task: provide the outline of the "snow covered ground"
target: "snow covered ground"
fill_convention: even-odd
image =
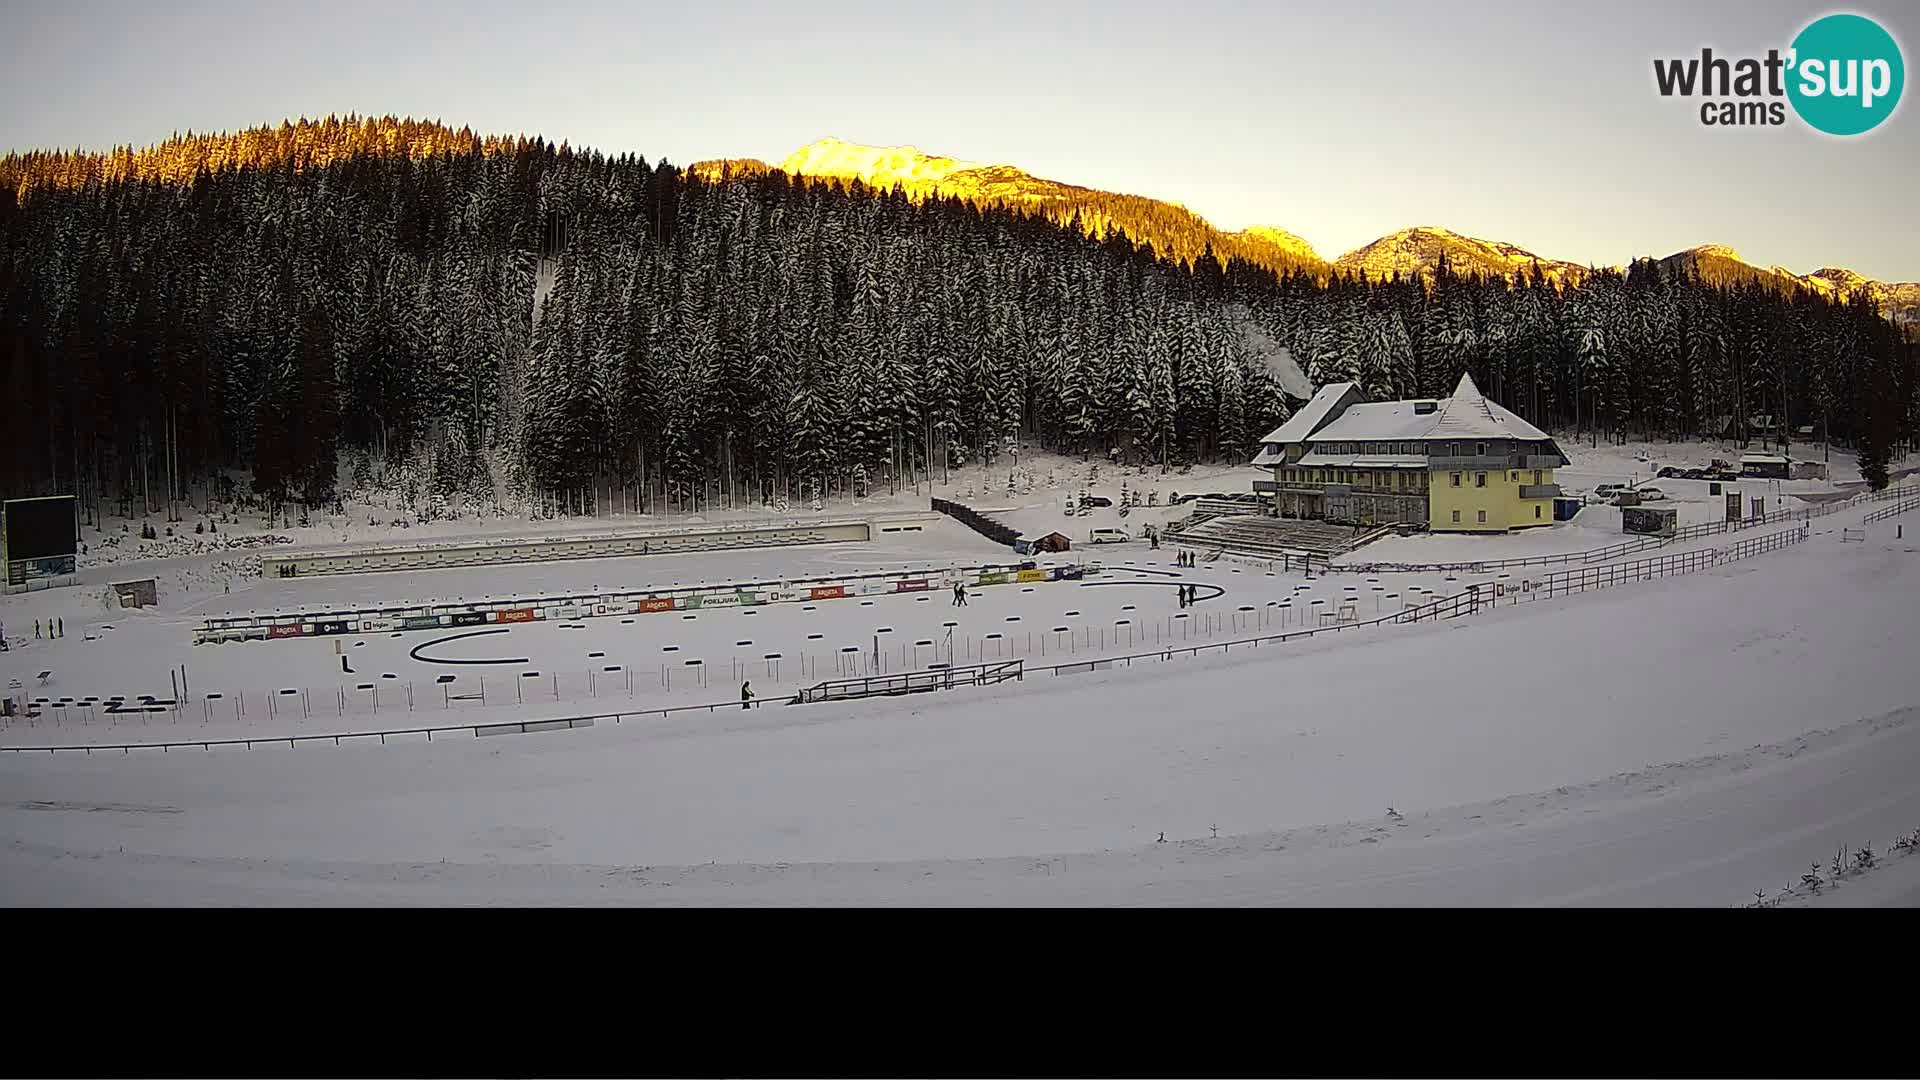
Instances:
[[[1082,582],[1044,582],[975,588],[962,609],[943,591],[497,627],[480,637],[467,628],[192,646],[191,628],[206,614],[461,597],[503,587],[501,573],[485,568],[263,581],[243,595],[209,597],[187,612],[130,618],[69,620],[68,637],[0,654],[0,680],[21,680],[33,698],[174,697],[169,671],[185,665],[194,694],[221,696],[165,717],[116,717],[79,706],[0,726],[0,746],[233,738],[483,722],[537,715],[564,716],[727,700],[747,678],[761,697],[779,696],[830,678],[1011,659],[1042,665],[1239,639],[1317,625],[1351,598],[1357,619],[1368,619],[1464,589],[1465,579],[1439,574],[1305,578],[1225,561],[1176,570],[1172,552],[1132,544],[1105,548],[1106,570]],[[647,583],[659,585],[807,572],[825,574],[974,564],[997,553],[972,533],[948,522],[923,544],[953,546],[946,560],[904,559],[929,553],[901,542],[556,563],[512,568],[510,580],[533,591]],[[1177,585],[1195,583],[1199,602],[1185,609],[1177,603]]]
[[[925,697],[723,712],[569,731],[446,743],[99,757],[0,755],[0,899],[17,903],[1670,903],[1734,904],[1795,878],[1813,850],[1888,840],[1920,824],[1920,724],[1912,642],[1920,626],[1920,542],[1894,541],[1891,521],[1857,544],[1821,528],[1810,543],[1704,573],[1431,624]],[[1244,572],[1238,588],[1268,589],[1266,575]],[[1020,603],[1055,605],[1039,588]]]

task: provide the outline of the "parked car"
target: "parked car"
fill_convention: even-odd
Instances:
[[[1681,473],[1681,478],[1689,480],[1699,480],[1708,479],[1707,469],[1687,469]]]
[[[1642,501],[1659,501],[1669,498],[1661,489],[1645,486],[1633,489]]]
[[[1089,532],[1089,544],[1119,543],[1131,541],[1131,537],[1125,530],[1116,528],[1095,528]]]
[[[1656,474],[1659,479],[1684,478],[1684,471],[1677,467],[1662,467]]]
[[[1618,483],[1599,484],[1593,491],[1594,496],[1602,501],[1609,500],[1616,496],[1621,492],[1627,490],[1627,485]]]
[[[1111,498],[1094,495],[1087,495],[1082,498],[1080,504],[1082,508],[1091,507],[1105,508],[1114,505]]]

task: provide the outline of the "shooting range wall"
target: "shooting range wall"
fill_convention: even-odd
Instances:
[[[297,577],[587,559],[810,544],[867,541],[884,534],[921,531],[939,517],[931,513],[912,513],[872,519],[832,519],[809,522],[788,521],[739,525],[702,526],[626,531],[621,533],[533,539],[514,539],[276,554],[261,557],[263,577]]]

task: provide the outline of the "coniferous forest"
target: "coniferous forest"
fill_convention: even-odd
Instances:
[[[78,491],[86,505],[154,508],[228,495],[236,474],[269,503],[330,504],[338,486],[405,475],[423,496],[568,512],[685,508],[879,492],[1025,444],[1166,463],[1242,459],[1290,407],[1259,340],[1288,347],[1314,384],[1355,378],[1375,397],[1444,396],[1464,370],[1492,397],[1542,427],[1612,437],[1719,436],[1763,415],[1859,450],[1867,470],[1915,440],[1915,346],[1861,294],[1841,302],[1755,283],[1718,287],[1649,259],[1563,288],[1534,275],[1373,280],[1274,271],[1203,252],[1189,263],[1170,262],[1119,232],[1090,238],[1079,223],[772,173],[705,182],[669,165],[402,121],[350,118],[178,140],[142,153],[15,155],[0,161],[0,365],[4,365],[0,495]]]

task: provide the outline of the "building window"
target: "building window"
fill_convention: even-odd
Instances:
[[[1486,443],[1476,443],[1476,456],[1486,457]]]
[[[1487,521],[1487,513],[1484,509],[1478,510],[1478,523],[1484,523]]]
[[[1537,521],[1542,515],[1542,507],[1537,504],[1533,508],[1533,515]]]
[[[1452,511],[1452,523],[1459,523],[1461,519],[1461,512],[1457,509]]]
[[[1532,473],[1532,481],[1534,485],[1540,485],[1542,482],[1542,470],[1535,469]]]
[[[1458,472],[1454,472],[1450,474],[1451,486],[1456,487],[1461,486],[1461,480],[1462,474]]]
[[[1486,486],[1486,473],[1476,473],[1475,486],[1483,488]]]

